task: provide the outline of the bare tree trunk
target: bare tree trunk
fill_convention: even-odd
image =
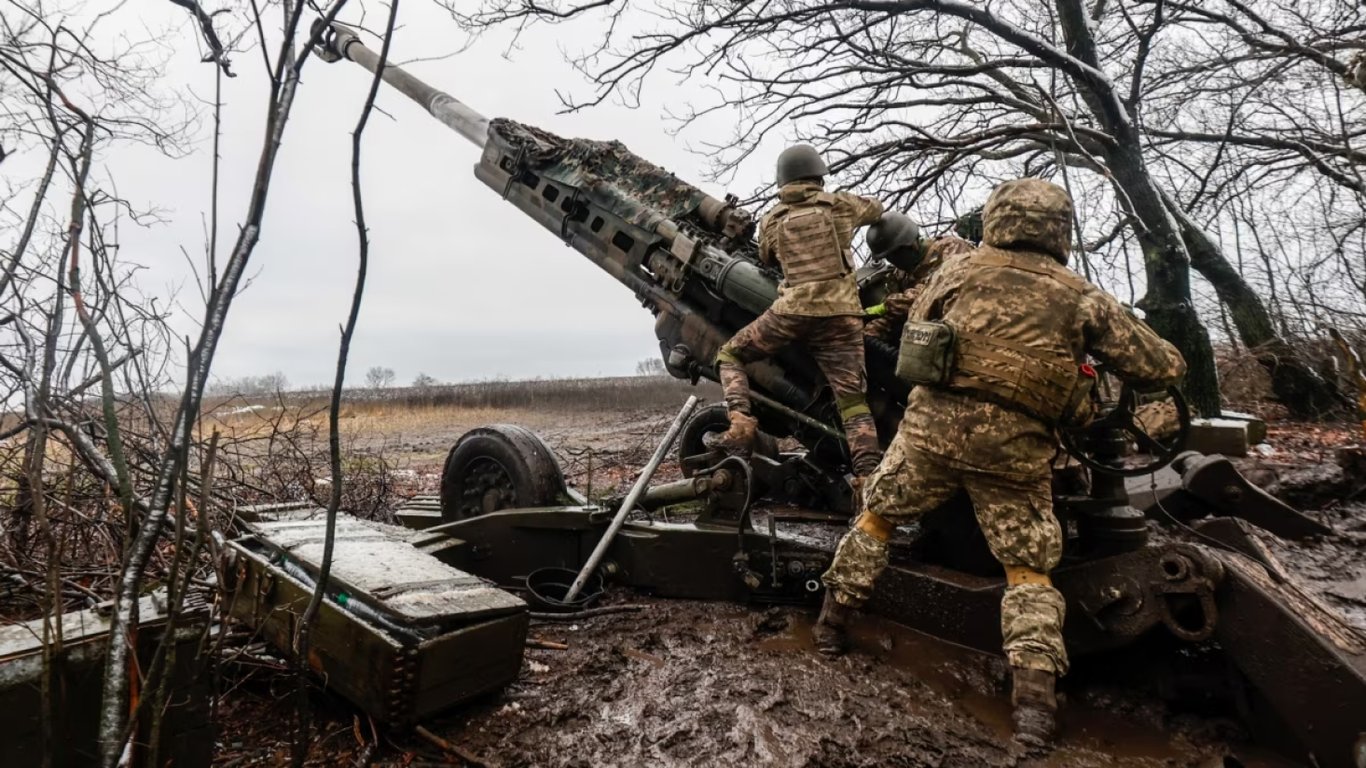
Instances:
[[[1205,231],[1177,206],[1171,205],[1181,223],[1181,231],[1192,258],[1192,264],[1213,287],[1222,303],[1227,307],[1240,341],[1269,372],[1275,397],[1294,415],[1304,418],[1320,418],[1326,413],[1340,409],[1344,404],[1343,396],[1336,386],[1313,370],[1275,330],[1271,317],[1261,299],[1226,258],[1222,250]]]
[[[1112,83],[1102,70],[1087,12],[1080,0],[1055,0],[1068,52],[1086,67],[1069,72],[1091,110],[1115,141],[1104,148],[1106,160],[1122,198],[1139,221],[1137,231],[1144,255],[1148,292],[1140,303],[1152,328],[1179,348],[1189,366],[1184,387],[1191,404],[1203,415],[1218,415],[1221,407],[1217,373],[1210,339],[1191,302],[1190,272],[1191,260],[1175,216],[1153,178],[1142,155],[1142,138],[1131,114]]]
[[[212,361],[222,334],[227,315],[261,231],[271,179],[300,78],[300,71],[317,40],[310,35],[296,61],[292,51],[306,3],[296,0],[283,7],[286,20],[281,48],[273,66],[265,135],[244,223],[223,269],[220,283],[212,288],[200,336],[187,359],[187,381],[167,447],[158,467],[156,484],[132,543],[118,583],[112,616],[100,714],[100,737],[103,768],[114,768],[119,761],[127,734],[130,642],[143,571],[163,529],[181,469],[187,459],[193,426],[197,421]],[[341,0],[329,9],[323,21],[328,24],[346,4]]]

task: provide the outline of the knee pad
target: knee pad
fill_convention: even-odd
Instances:
[[[863,415],[872,415],[864,394],[858,393],[837,397],[836,402],[841,419],[846,422],[852,418]]]
[[[884,543],[889,541],[895,529],[895,524],[890,520],[873,512],[863,511],[854,522],[854,527],[879,542]]]
[[[1025,585],[1035,585],[1052,586],[1051,578],[1047,574],[1025,566],[1008,566],[1004,566],[1008,588]]]

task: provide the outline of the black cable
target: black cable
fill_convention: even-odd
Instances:
[[[642,604],[604,606],[568,613],[542,612],[529,612],[528,616],[533,620],[540,621],[570,621],[588,618],[601,615],[641,611],[649,607]]]

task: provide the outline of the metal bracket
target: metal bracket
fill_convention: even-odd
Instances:
[[[518,179],[525,168],[524,164],[524,160],[527,148],[523,145],[518,147],[517,154],[512,158],[511,167],[508,171],[509,175],[508,179],[501,194],[502,199],[508,200],[513,185]]]
[[[1216,567],[1213,574],[1204,565],[1211,562],[1198,557],[1193,558],[1182,552],[1171,551],[1163,555],[1159,561],[1159,567],[1165,580],[1152,584],[1153,591],[1160,596],[1160,615],[1163,623],[1176,637],[1189,642],[1200,642],[1212,637],[1218,622],[1219,614],[1214,598],[1215,583],[1223,570]],[[1198,627],[1193,628],[1182,623],[1174,613],[1173,596],[1193,597],[1200,607],[1201,623]]]
[[[567,247],[572,243],[574,235],[569,230],[570,223],[581,201],[581,190],[577,187],[571,187],[572,191],[568,199],[568,206],[561,221],[560,232],[560,237]]]

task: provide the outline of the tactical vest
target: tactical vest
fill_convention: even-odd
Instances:
[[[1088,396],[1093,378],[1081,370],[1081,361],[1073,356],[1028,343],[1031,339],[1051,341],[1065,349],[1072,347],[1069,336],[1080,333],[1078,318],[1087,282],[1042,254],[1029,258],[996,248],[982,248],[969,257],[976,268],[963,282],[957,300],[942,320],[956,331],[954,364],[945,384],[949,389],[969,391],[998,404],[1020,410],[1052,425],[1069,422]],[[1011,269],[1032,273],[1063,287],[1063,295],[1041,295],[1031,298],[1040,303],[1007,327],[966,330],[974,325],[967,314],[972,312],[973,293],[997,269]]]
[[[836,198],[821,191],[808,200],[798,204],[779,204],[772,213],[770,219],[777,227],[775,250],[787,284],[792,286],[843,277],[853,271],[852,254],[840,240],[835,223],[833,209]]]

